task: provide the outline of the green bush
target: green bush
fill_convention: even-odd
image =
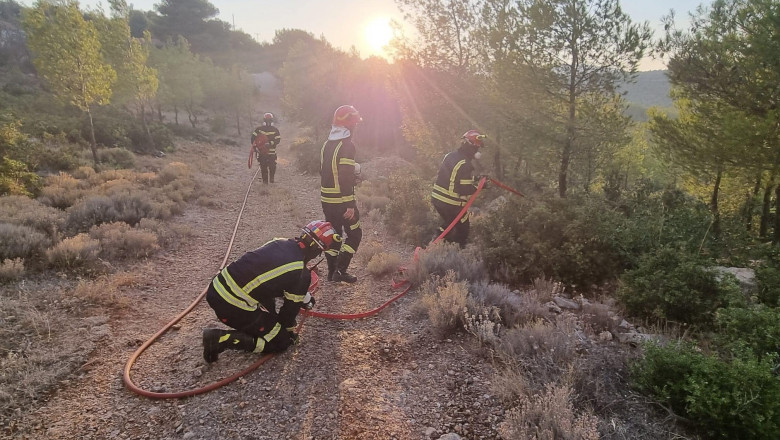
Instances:
[[[134,167],[135,163],[135,157],[132,152],[124,148],[107,148],[98,150],[98,159],[100,163],[105,164],[114,169],[129,169]]]
[[[616,294],[630,314],[644,318],[661,319],[682,323],[710,325],[718,308],[739,303],[742,293],[733,277],[723,277],[722,281],[717,281],[715,273],[707,269],[708,262],[679,250],[666,247],[643,257],[638,267],[625,273],[621,278],[621,284]]]
[[[757,299],[762,303],[772,307],[776,307],[780,306],[780,268],[773,264],[774,265],[765,265],[756,269],[756,277],[758,289]]]
[[[92,196],[81,200],[67,210],[66,229],[72,233],[89,231],[92,226],[113,222],[124,222],[135,226],[141,219],[155,216],[157,211],[152,203],[147,200],[142,196],[137,194],[120,193],[110,196]]]
[[[475,233],[488,266],[494,269],[494,276],[500,281],[526,284],[539,277],[551,277],[564,283],[585,289],[615,278],[632,264],[634,248],[627,223],[623,215],[609,206],[604,200],[598,198],[572,199],[548,198],[539,200],[523,199],[512,199],[494,212],[484,216],[474,224]]]
[[[418,246],[423,246],[431,241],[438,226],[438,215],[434,212],[430,200],[430,195],[432,186],[431,182],[409,174],[393,174],[388,182],[392,199],[386,206],[385,220],[388,231],[404,242]]]
[[[647,345],[644,358],[632,367],[632,377],[636,386],[668,406],[676,413],[686,418],[701,436],[708,439],[780,439],[780,381],[771,371],[774,359],[738,359],[728,362],[703,354],[695,347],[688,345],[677,345],[666,347]]]
[[[29,170],[27,164],[4,156],[0,162],[0,195],[16,195],[33,196],[38,194],[42,187],[40,177]]]
[[[299,170],[306,174],[319,175],[320,167],[320,149],[313,139],[308,137],[294,139],[290,146],[290,150],[294,155],[296,159],[296,164]]]
[[[739,353],[742,349],[747,348],[751,353],[760,358],[780,354],[780,308],[772,308],[760,304],[747,308],[736,307],[720,309],[717,311],[715,321],[718,331],[715,336],[715,340],[721,346],[726,348],[735,353]]]

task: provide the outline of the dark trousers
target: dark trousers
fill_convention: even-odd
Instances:
[[[212,283],[207,290],[206,300],[220,321],[224,324],[246,335],[256,338],[265,336],[279,322],[275,307],[275,301],[270,301],[266,304],[260,303],[267,310],[263,310],[259,307],[253,311],[243,310],[226,302],[214,288]],[[282,328],[277,335],[265,344],[264,352],[271,352],[284,350],[290,345],[292,341],[286,329]]]
[[[354,210],[354,217],[350,220],[345,219],[343,216],[347,208],[346,204],[340,204],[322,203],[325,220],[331,223],[336,232],[341,235],[342,241],[340,249],[329,250],[326,254],[328,263],[329,271],[338,270],[346,272],[352,258],[356,252],[362,239],[362,230],[359,220],[359,211],[357,207]]]
[[[470,227],[469,216],[468,211],[456,224],[444,238],[444,240],[458,243],[462,249],[464,248],[468,239]],[[461,211],[462,207],[444,203],[438,200],[434,199],[432,203],[434,207],[439,214],[442,220],[442,225],[439,229],[439,235],[448,227]]]
[[[277,154],[258,154],[257,157],[258,162],[261,169],[261,173],[262,179],[264,183],[268,183],[270,177],[270,182],[273,183],[276,169],[276,164]]]

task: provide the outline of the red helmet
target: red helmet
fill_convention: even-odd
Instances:
[[[472,129],[463,134],[461,138],[471,145],[478,147],[483,147],[484,143],[483,138],[484,140],[487,136],[482,134],[476,130]]]
[[[319,247],[323,251],[328,250],[334,241],[339,241],[339,237],[335,230],[329,222],[320,220],[311,221],[311,222],[302,228],[303,233],[302,238],[308,238]]]
[[[265,113],[263,118],[264,120],[265,121],[269,123],[274,122],[275,118],[273,114],[269,112]]]
[[[341,105],[334,113],[332,125],[344,127],[351,130],[355,127],[357,123],[362,122],[362,119],[358,111],[352,105]]]

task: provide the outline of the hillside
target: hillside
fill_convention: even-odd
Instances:
[[[665,70],[656,70],[654,71],[639,72],[635,83],[626,83],[621,86],[621,90],[625,92],[625,98],[629,105],[628,114],[638,121],[647,121],[646,111],[652,107],[671,108],[673,101],[669,96],[670,86]]]

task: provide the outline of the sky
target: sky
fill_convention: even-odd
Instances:
[[[218,18],[234,25],[237,30],[242,30],[260,42],[272,40],[277,29],[291,28],[305,30],[319,37],[323,37],[333,45],[346,51],[354,45],[362,56],[383,55],[382,46],[390,36],[387,23],[392,19],[402,22],[402,15],[393,0],[209,0],[220,11]],[[647,21],[655,32],[657,37],[661,36],[661,18],[674,8],[679,22],[701,3],[709,4],[712,0],[621,0],[622,9],[636,22]],[[126,0],[137,10],[151,11],[160,0]],[[640,70],[664,69],[662,62],[648,59],[643,61]],[[108,11],[108,2],[104,0],[80,0],[81,8],[92,8],[102,3]],[[31,4],[33,0],[22,0],[24,4]]]

